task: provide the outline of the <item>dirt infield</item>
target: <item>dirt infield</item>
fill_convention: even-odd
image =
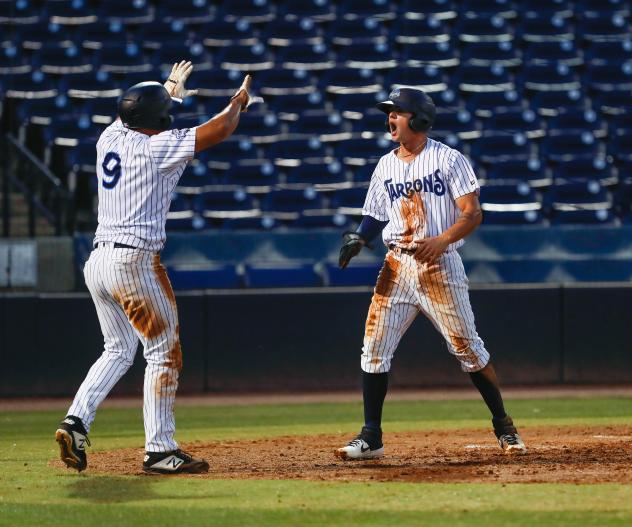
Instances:
[[[182,477],[225,479],[297,479],[323,481],[390,481],[409,482],[594,483],[632,483],[632,425],[595,427],[536,427],[523,429],[522,434],[530,452],[523,456],[508,456],[501,453],[490,430],[433,431],[389,433],[384,436],[386,455],[382,460],[343,462],[333,456],[334,449],[345,444],[349,436],[333,435],[280,437],[243,441],[226,441],[183,445],[186,449],[211,461],[211,470],[208,474]],[[142,449],[126,449],[89,454],[89,472],[109,475],[142,474],[140,467],[144,453]],[[53,461],[54,466],[62,466],[61,462]]]

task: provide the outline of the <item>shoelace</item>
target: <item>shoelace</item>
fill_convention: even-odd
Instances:
[[[349,446],[357,447],[355,446],[361,446],[363,441],[360,437],[357,438],[353,440],[348,443],[348,447]]]
[[[505,435],[501,435],[500,439],[510,445],[519,445],[520,443],[516,435],[514,434],[503,434]]]
[[[192,455],[191,455],[187,453],[182,450],[178,449],[173,453],[177,456],[183,459],[186,463],[190,463],[193,459]]]

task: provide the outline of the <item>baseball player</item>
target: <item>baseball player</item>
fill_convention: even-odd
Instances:
[[[344,460],[378,458],[383,456],[381,421],[392,357],[401,338],[420,311],[427,316],[445,339],[449,350],[460,363],[462,370],[468,373],[492,413],[492,424],[500,446],[505,453],[526,453],[526,448],[504,406],[495,372],[483,342],[477,333],[468,292],[468,282],[457,248],[464,243],[463,239],[481,223],[482,215],[478,199],[479,185],[470,163],[462,154],[427,135],[434,122],[436,110],[432,99],[421,90],[408,87],[393,89],[387,100],[376,106],[387,115],[386,124],[392,139],[400,145],[380,159],[373,173],[363,209],[363,219],[357,231],[345,233],[339,259],[341,269],[381,232],[388,251],[377,281],[366,321],[361,361],[365,423],[359,435],[345,446],[335,451],[336,456]]]
[[[89,445],[88,434],[98,406],[132,364],[139,338],[143,345],[146,362],[143,411],[146,441],[143,471],[155,473],[196,473],[209,471],[208,463],[181,450],[174,438],[175,424],[173,409],[182,361],[175,296],[159,255],[165,241],[165,224],[172,193],[187,164],[196,154],[228,138],[238,125],[240,115],[255,99],[248,94],[252,78],[248,75],[225,109],[205,123],[195,128],[171,129],[172,118],[169,113],[173,103],[198,92],[184,88],[192,69],[191,63],[183,61],[174,65],[166,83],[143,82],[129,88],[118,101],[118,119],[102,133],[97,143],[98,221],[93,250],[84,268],[85,280],[95,305],[104,340],[104,352],[88,372],[55,436],[60,448],[61,459],[69,467],[82,471],[87,467],[85,446]]]

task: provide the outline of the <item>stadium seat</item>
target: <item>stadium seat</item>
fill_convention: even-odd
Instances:
[[[488,167],[485,173],[485,180],[491,184],[516,184],[523,182],[535,189],[549,187],[552,183],[552,175],[545,165],[536,157],[531,157],[527,161],[510,159],[503,162],[495,162]]]
[[[612,167],[605,158],[597,157],[591,161],[582,160],[574,160],[555,164],[553,168],[553,176],[556,183],[576,181],[583,182],[587,182],[592,180],[596,181],[603,187],[609,187],[618,184],[618,177],[614,172]]]
[[[515,184],[487,183],[481,187],[480,196],[481,207],[486,219],[489,212],[489,221],[496,223],[534,223],[541,220],[540,212],[542,208],[542,204],[539,198],[532,188],[525,181]]]
[[[328,47],[323,43],[318,43],[314,44],[297,44],[283,48],[276,53],[276,61],[283,69],[295,70],[320,71],[333,69],[335,66],[335,61],[330,57]]]
[[[277,19],[269,24],[265,31],[265,40],[270,47],[285,47],[297,45],[308,45],[312,46],[323,42],[323,38],[318,24],[309,18],[303,18],[297,24],[297,21],[284,19]]]
[[[270,54],[263,43],[259,42],[253,45],[236,45],[220,49],[216,62],[222,69],[227,70],[249,71],[253,72],[258,71],[264,71],[273,68],[274,63]]]
[[[402,50],[400,54],[400,61],[409,67],[434,66],[437,68],[453,68],[459,65],[460,61],[458,51],[447,41],[429,42],[409,43],[402,45]],[[398,75],[400,70],[395,70],[393,74]],[[421,83],[418,81],[413,84],[417,85]],[[402,83],[400,79],[399,83]]]
[[[563,64],[571,68],[575,68],[583,65],[584,59],[578,48],[575,45],[573,41],[568,40],[564,40],[559,42],[530,42],[528,45],[524,54],[524,61],[527,66],[554,66],[558,64]]]
[[[440,134],[445,134],[450,133],[457,134],[462,139],[472,139],[480,136],[480,125],[471,113],[465,109],[442,111],[444,110],[438,109],[433,129],[433,133]]]
[[[399,13],[398,18],[404,18],[414,20],[422,20],[432,18],[439,20],[448,21],[455,20],[458,16],[458,10],[453,2],[444,0],[426,0],[422,7],[417,0],[403,0],[399,5]]]
[[[506,20],[501,16],[496,15],[489,17],[463,17],[457,22],[453,33],[454,37],[462,42],[470,43],[471,42],[493,42],[510,41],[514,39],[511,33]]]
[[[354,259],[346,269],[340,269],[337,262],[325,262],[325,285],[338,287],[343,286],[374,286],[379,272],[383,264],[382,260],[369,261],[365,261]]]
[[[502,41],[498,42],[475,42],[465,43],[461,55],[461,62],[466,65],[489,67],[494,65],[501,66],[505,68],[516,68],[521,65],[522,60],[518,50],[514,45],[512,41]]]
[[[387,31],[384,25],[378,20],[374,18],[369,17],[367,18],[359,18],[349,19],[339,18],[332,25],[326,40],[336,46],[346,46],[352,44],[386,42]]]
[[[629,22],[621,13],[595,12],[591,15],[585,14],[578,23],[577,32],[584,40],[592,42],[609,42],[622,41],[630,38],[630,31]]]
[[[237,288],[241,287],[242,283],[242,278],[239,274],[235,265],[230,263],[212,262],[208,262],[203,264],[173,265],[167,266],[167,270],[172,287],[176,290],[196,289]]]
[[[552,130],[546,137],[542,145],[542,153],[550,162],[565,162],[577,160],[582,160],[589,161],[599,157],[604,157],[605,153],[603,146],[595,137],[592,132],[579,130],[575,131],[571,130]]]
[[[289,261],[280,261],[278,262],[270,262],[250,263],[245,265],[245,269],[244,280],[247,287],[254,288],[287,287],[310,287],[322,285],[321,279],[315,271],[312,263],[308,263]]]
[[[322,209],[322,198],[311,186],[304,189],[284,189],[274,190],[267,194],[262,201],[261,206],[263,211],[271,215],[280,219],[295,220],[299,217],[299,213],[307,209]]]
[[[227,22],[233,23],[237,21],[254,25],[269,22],[275,18],[275,14],[272,8],[272,3],[266,0],[224,0],[219,7],[217,17],[222,19]]]
[[[334,7],[334,3],[328,0],[303,0],[300,2],[283,2],[278,5],[278,15],[284,19],[293,22],[300,22],[301,20],[308,19],[320,24],[330,22],[336,19],[336,15]]]
[[[306,159],[298,166],[289,168],[287,174],[287,183],[306,187],[310,186],[321,192],[330,191],[348,187],[353,184],[348,181],[342,164],[336,158]]]
[[[270,160],[264,159],[258,160],[240,160],[232,164],[229,169],[224,172],[224,181],[229,184],[242,186],[251,195],[265,193],[269,192],[278,181],[278,176],[276,167]]]
[[[211,1],[203,0],[160,0],[158,7],[159,8],[157,19],[162,20],[170,24],[175,22],[182,25],[201,25],[211,23],[215,18],[215,9]]]
[[[331,201],[331,208],[337,209],[338,213],[347,216],[357,217],[362,215],[362,209],[367,193],[367,186],[355,187],[336,191]]]
[[[463,93],[495,92],[502,93],[506,93],[515,89],[515,85],[507,70],[501,66],[475,66],[463,65],[459,70],[456,76],[455,85]]]
[[[524,134],[527,138],[532,139],[543,137],[545,134],[545,129],[543,124],[537,114],[532,109],[501,109],[493,112],[491,116],[483,120],[483,127],[486,132],[490,133],[495,131],[499,132],[518,133]]]
[[[553,186],[545,198],[546,207],[550,207],[553,223],[602,223],[611,222],[613,218],[612,210],[613,202],[612,197],[595,179],[587,182],[574,182],[560,183]]]
[[[535,145],[522,133],[485,132],[472,142],[471,151],[471,155],[474,159],[484,163],[494,163],[512,160],[517,160],[526,161],[535,155],[534,149]]]
[[[448,27],[440,20],[434,17],[413,20],[406,18],[399,18],[394,22],[391,31],[390,39],[398,44],[412,44],[426,42],[437,43],[450,41],[450,36]]]
[[[551,16],[547,15],[530,17],[525,18],[518,27],[517,33],[516,37],[527,43],[536,42],[546,42],[551,43],[567,41],[573,41],[574,37],[574,33],[569,21],[564,17],[557,14]]]

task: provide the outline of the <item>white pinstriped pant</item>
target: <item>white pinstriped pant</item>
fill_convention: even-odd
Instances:
[[[114,248],[112,244],[101,244],[91,254],[84,268],[85,280],[95,305],[104,341],[104,351],[88,372],[67,414],[80,417],[88,431],[93,421],[97,408],[117,382],[131,366],[140,340],[143,345],[146,363],[144,382],[144,421],[146,440],[145,450],[149,452],[164,452],[179,448],[174,438],[175,424],[173,408],[182,363],[176,302],[168,277],[157,253],[136,249]]]
[[[468,281],[460,256],[456,250],[448,251],[432,266],[420,262],[412,255],[395,248],[388,251],[377,281],[366,322],[361,367],[367,373],[382,373],[390,371],[392,358],[400,340],[419,312],[425,314],[445,339],[449,350],[460,362],[462,370],[466,372],[479,371],[488,364],[490,356],[477,332],[468,292]]]

